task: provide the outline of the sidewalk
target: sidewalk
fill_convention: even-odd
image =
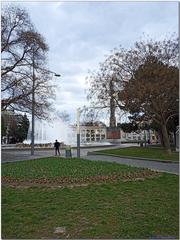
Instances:
[[[115,162],[120,164],[124,164],[137,167],[147,168],[155,170],[160,171],[176,174],[178,175],[179,173],[179,163],[159,162],[161,161],[145,160],[133,159],[132,157],[126,158],[114,156],[100,155],[87,155],[90,149],[86,148],[88,149],[81,149],[81,158],[89,160],[106,161],[111,162]],[[35,151],[34,157],[30,155],[30,150],[17,150],[13,151],[5,150],[1,152],[1,162],[3,163],[8,162],[12,162],[28,160],[54,156],[54,150],[43,150],[45,151],[38,150],[40,151],[36,150]],[[77,157],[77,151],[76,149],[72,149],[72,155],[73,157]],[[65,151],[61,149],[61,156],[65,157]],[[99,150],[99,148],[94,148],[93,151]]]
[[[141,160],[129,158],[124,158],[115,156],[97,155],[88,155],[83,157],[84,158],[88,160],[103,161],[111,162],[115,162],[121,164],[123,164],[136,167],[147,168],[154,170],[170,173],[174,174],[179,175],[179,163],[174,163],[160,162],[149,160]]]
[[[106,154],[99,152],[94,151],[92,152],[87,152],[88,157],[90,155],[102,155],[109,156],[122,158],[133,159],[143,160],[154,161],[158,162],[173,163],[177,163],[180,161],[168,160],[154,159],[150,158],[140,157],[129,156],[123,155],[109,154],[110,153]]]
[[[2,163],[7,162],[13,162],[17,161],[30,160],[39,158],[48,157],[54,156],[55,152],[54,153],[54,148],[47,148],[43,149],[41,148],[37,149],[35,148],[33,157],[32,155],[31,157],[31,152],[30,148],[28,149],[24,148],[20,149],[16,147],[12,146],[12,147],[7,146],[7,147],[1,149],[1,161]],[[93,150],[94,151],[105,149],[110,149],[119,148],[119,146],[115,145],[104,145],[99,146],[87,146],[81,147],[81,157],[82,157],[86,156],[88,152]],[[73,157],[77,157],[77,150],[76,148],[72,148],[72,155]],[[65,149],[60,148],[61,156],[65,157]],[[120,147],[126,147],[130,146],[129,144],[125,144]]]

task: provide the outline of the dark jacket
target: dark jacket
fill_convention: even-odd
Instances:
[[[59,142],[55,142],[54,145],[54,146],[56,149],[60,147],[60,143]]]

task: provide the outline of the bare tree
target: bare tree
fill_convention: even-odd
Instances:
[[[25,10],[15,6],[8,6],[3,8],[1,19],[2,24],[1,33],[1,54],[2,58],[1,75],[2,86],[1,90],[2,102],[2,111],[8,108],[20,111],[29,112],[31,111],[32,101],[32,92],[33,80],[34,82],[34,89],[36,94],[35,109],[35,115],[40,118],[44,118],[48,115],[46,113],[51,104],[50,100],[53,95],[53,87],[50,83],[51,74],[50,71],[46,70],[46,62],[48,47],[44,39],[35,29],[31,22],[28,14]],[[34,70],[35,75],[32,74]]]
[[[178,88],[177,79],[179,68],[178,70],[179,49],[177,36],[174,34],[169,38],[159,41],[155,41],[152,39],[146,38],[143,40],[136,42],[132,48],[128,50],[126,50],[121,47],[112,51],[112,53],[100,67],[99,72],[92,72],[88,79],[90,84],[90,88],[88,94],[88,99],[91,100],[94,105],[110,109],[110,126],[115,126],[115,111],[117,106],[122,110],[127,112],[128,111],[133,115],[132,117],[139,121],[147,121],[156,119],[162,132],[163,140],[166,146],[166,150],[170,153],[170,149],[167,134],[167,123],[173,116],[178,114],[177,110],[178,104]],[[163,121],[158,116],[158,110],[151,111],[152,104],[148,101],[148,97],[152,94],[153,95],[155,91],[158,96],[158,92],[162,93],[159,97],[158,101],[153,103],[156,109],[158,105],[163,105]],[[157,63],[148,62],[150,65],[148,69],[147,63],[148,59],[156,59]],[[139,91],[136,87],[135,81],[139,86]],[[146,74],[144,73],[143,66],[146,68]],[[141,78],[137,76],[137,72]],[[148,78],[150,82],[146,82]]]
[[[109,123],[110,127],[116,127],[116,119],[115,114],[117,106],[119,103],[117,100],[117,93],[122,87],[122,80],[124,80],[124,74],[128,74],[124,71],[124,69],[119,67],[119,65],[115,64],[117,58],[113,55],[109,55],[104,62],[100,64],[100,67],[99,71],[95,72],[90,72],[88,78],[87,76],[87,81],[90,85],[87,98],[91,101],[92,106],[101,107],[102,109],[106,109],[109,110],[110,115],[109,119]],[[125,55],[125,51],[126,52],[122,47],[121,49],[121,53],[122,59]]]
[[[100,109],[96,108],[89,108],[87,107],[85,105],[81,111],[81,117],[82,123],[92,123],[92,124],[99,119]]]
[[[59,118],[64,122],[65,122],[69,123],[70,121],[70,115],[65,111],[59,112],[61,111],[57,111],[56,114],[58,118]]]
[[[178,115],[178,101],[179,97],[178,92],[178,74],[179,70],[178,68],[179,50],[178,39],[175,33],[171,36],[161,41],[157,41],[147,38],[138,42],[127,52],[123,62],[128,74],[126,79],[124,79],[124,90],[119,91],[119,100],[121,104],[121,108],[129,111],[132,115],[131,119],[140,122],[155,122],[159,127],[162,137],[162,141],[167,152],[171,153],[167,129],[168,121]],[[117,58],[116,65],[122,67],[122,62],[119,58],[118,51],[115,55]],[[124,103],[123,99],[126,99]]]

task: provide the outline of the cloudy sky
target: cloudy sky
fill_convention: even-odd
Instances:
[[[56,108],[60,111],[66,110],[71,116],[73,121],[75,120],[76,108],[87,104],[85,89],[87,88],[85,79],[88,74],[88,70],[93,70],[98,69],[98,64],[105,59],[105,55],[109,54],[112,49],[121,45],[128,48],[133,45],[135,41],[140,39],[144,33],[155,39],[162,39],[174,32],[178,31],[178,2],[50,2],[25,2],[23,3],[15,3],[24,7],[28,10],[32,21],[38,30],[45,38],[50,48],[49,55],[49,63],[50,69],[62,75],[62,77],[56,79],[58,86],[57,98],[56,103]]]

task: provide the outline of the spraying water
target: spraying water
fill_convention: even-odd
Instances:
[[[51,119],[51,121],[47,121],[43,120],[35,119],[35,140],[35,144],[41,144],[54,143],[56,139],[60,142],[62,142],[67,145],[75,146],[77,145],[77,141],[76,128],[74,128],[68,124],[69,123],[63,121],[57,114],[54,114]],[[104,142],[99,142],[81,143],[81,145],[102,145],[100,144],[106,145],[110,145],[112,144],[106,141],[102,141]],[[30,144],[31,142],[31,132],[32,126],[30,120],[30,125],[27,138],[24,142],[26,144]]]
[[[42,143],[51,143],[55,142],[56,138],[59,142],[62,142],[68,145],[74,145],[76,141],[75,133],[74,132],[70,125],[57,116],[53,116],[51,120],[51,121],[48,122],[48,121],[36,119],[35,122],[35,144]],[[28,132],[27,140],[24,141],[24,143],[31,143],[31,130],[32,128],[31,123],[30,121],[30,126]]]

